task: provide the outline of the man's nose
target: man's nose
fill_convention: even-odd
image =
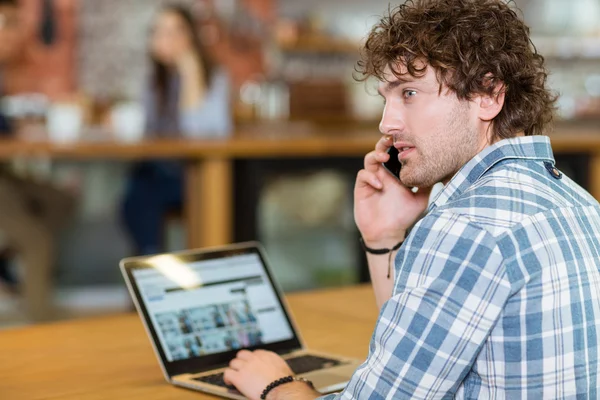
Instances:
[[[391,135],[404,132],[405,126],[403,116],[400,110],[395,109],[392,105],[388,103],[385,107],[383,113],[382,118],[379,125],[379,129],[382,134],[387,135]]]

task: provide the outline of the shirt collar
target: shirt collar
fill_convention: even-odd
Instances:
[[[438,195],[429,206],[429,211],[444,205],[451,200],[461,195],[491,168],[501,161],[508,159],[517,159],[546,160],[555,163],[549,137],[545,136],[522,136],[514,138],[505,139],[487,147],[468,162],[461,168]]]

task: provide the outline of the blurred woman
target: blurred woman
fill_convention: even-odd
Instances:
[[[226,72],[217,67],[202,45],[193,16],[189,10],[179,5],[168,5],[161,9],[154,20],[150,40],[151,78],[144,96],[147,119],[146,128],[146,138],[210,138],[227,136],[232,126],[229,99],[229,82]],[[182,209],[184,180],[182,163],[175,161],[151,161],[135,165],[127,187],[123,207],[123,221],[134,243],[136,254],[150,254],[162,251],[162,234],[164,218],[168,212]]]

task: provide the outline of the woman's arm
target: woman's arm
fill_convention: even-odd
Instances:
[[[180,85],[179,108],[181,112],[185,112],[189,110],[193,110],[199,108],[205,99],[206,93],[206,84],[203,78],[203,64],[197,55],[193,53],[188,53],[179,60],[177,66],[180,77]]]
[[[232,116],[230,104],[230,89],[229,78],[226,72],[222,70],[217,70],[214,74],[212,80],[205,93],[203,101],[198,103],[197,106],[180,110],[180,127],[183,133],[186,137],[193,138],[224,137],[231,133],[232,129]],[[182,90],[185,84],[182,80]]]

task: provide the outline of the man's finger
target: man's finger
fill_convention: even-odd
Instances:
[[[241,359],[237,358],[234,359],[229,362],[229,367],[234,370],[239,371],[247,362]]]
[[[375,173],[363,169],[358,172],[355,187],[358,188],[363,188],[367,186],[371,187],[377,190],[382,190],[383,186],[382,182],[378,179]]]
[[[239,380],[240,376],[240,373],[230,368],[227,368],[224,373],[224,380],[227,385],[234,385],[235,387],[235,383]]]
[[[364,168],[368,170],[373,172],[377,171],[383,162],[388,162],[390,155],[384,152],[372,151],[365,156],[364,161]]]
[[[248,361],[249,360],[253,357],[253,353],[251,351],[247,350],[240,350],[236,355],[236,357],[242,360]]]
[[[260,359],[263,359],[271,353],[271,352],[264,350],[260,349],[254,351],[254,355]]]
[[[377,142],[375,148],[376,151],[381,152],[387,152],[388,149],[392,146],[393,146],[393,137],[390,135],[383,135]]]

